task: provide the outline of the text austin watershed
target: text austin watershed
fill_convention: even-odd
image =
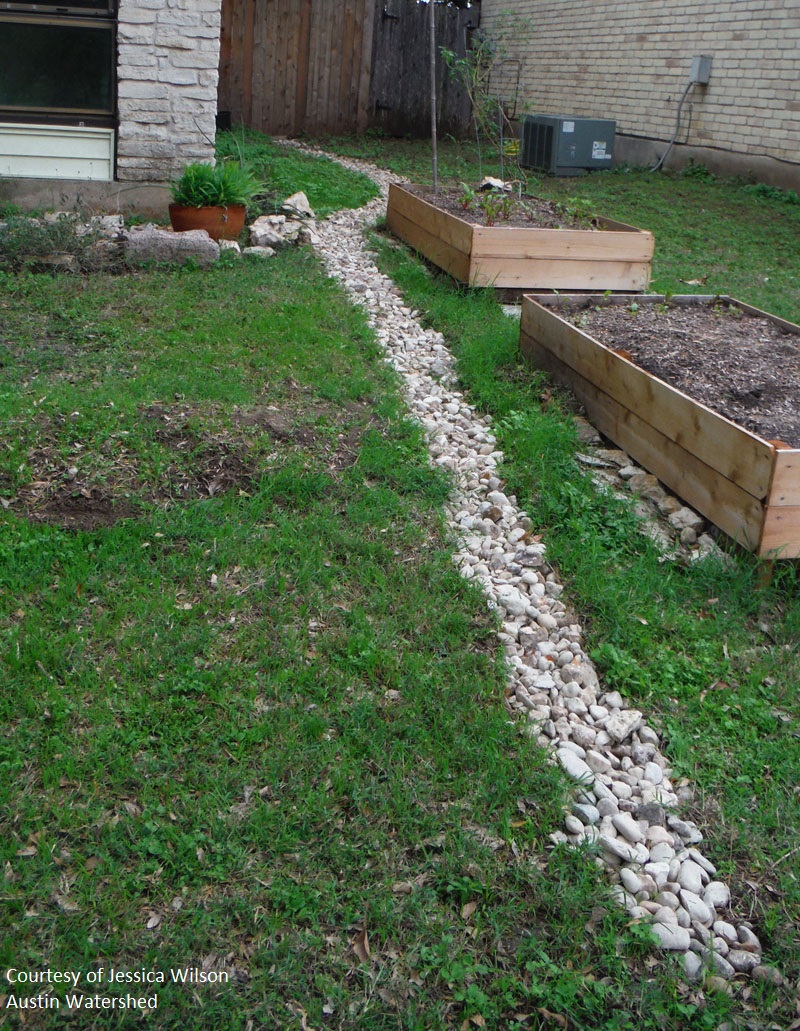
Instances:
[[[227,984],[231,980],[227,971],[208,971],[197,967],[171,968],[168,973],[158,970],[121,970],[101,967],[85,972],[70,970],[24,970],[12,967],[5,971],[5,981],[12,986],[48,986],[63,985],[78,990],[82,980],[95,991],[99,984],[110,984],[139,986],[170,983],[193,984]],[[47,993],[31,996],[19,996],[12,992],[5,1000],[5,1009],[59,1009],[63,1005],[68,1009],[158,1009],[158,995],[146,996],[125,995],[109,996],[98,994],[66,994],[63,1000]]]

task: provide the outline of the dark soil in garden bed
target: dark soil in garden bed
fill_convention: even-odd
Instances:
[[[800,448],[800,336],[786,331],[767,318],[749,314],[734,306],[717,300],[711,304],[669,305],[648,303],[589,307],[562,315],[593,338],[620,352],[650,373],[758,436]]]
[[[523,194],[521,198],[514,192],[508,194],[503,191],[492,190],[488,192],[500,203],[506,205],[495,214],[491,224],[498,227],[569,229],[603,229],[597,220],[568,202],[560,203],[530,195]],[[483,199],[487,193],[477,191],[474,200],[465,208],[462,190],[451,188],[442,188],[435,194],[431,188],[405,185],[409,192],[446,212],[475,225],[484,226],[488,224]]]

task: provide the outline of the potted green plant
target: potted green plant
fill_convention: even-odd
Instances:
[[[244,226],[247,202],[264,189],[264,183],[249,169],[237,161],[226,160],[215,163],[190,163],[185,166],[181,175],[169,183],[173,202],[169,206],[170,219],[173,229],[178,232],[204,228],[213,239],[237,239]]]

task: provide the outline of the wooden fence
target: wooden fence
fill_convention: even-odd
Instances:
[[[422,136],[430,134],[430,38],[428,5],[406,0],[388,0],[378,7],[373,49],[370,100],[370,124],[397,135],[410,134]],[[460,135],[469,126],[470,104],[465,92],[454,83],[440,54],[437,58],[437,121],[440,132]],[[443,5],[435,5],[435,37],[437,49],[444,48],[462,56],[466,53],[469,33],[480,20],[476,9],[460,10]]]
[[[391,133],[426,135],[430,129],[428,5],[407,0],[222,0],[222,30],[218,108],[223,118],[274,135],[359,132],[369,127],[379,127]],[[470,115],[468,98],[453,83],[440,56],[437,60],[439,131],[457,134],[466,128]],[[443,5],[436,5],[436,45],[464,54],[470,28],[478,24],[477,8],[463,11]]]

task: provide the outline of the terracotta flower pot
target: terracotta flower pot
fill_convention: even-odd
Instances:
[[[221,239],[236,240],[244,227],[246,212],[246,205],[192,207],[175,204],[169,204],[169,210],[171,225],[176,232],[202,229],[206,230],[211,238],[217,241]]]

